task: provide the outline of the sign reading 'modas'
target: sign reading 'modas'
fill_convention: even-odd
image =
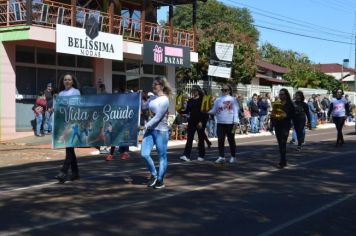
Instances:
[[[182,47],[174,45],[160,43],[148,41],[145,41],[143,46],[144,60],[144,64],[159,65],[181,67],[190,68],[190,49],[187,47]]]
[[[141,93],[126,93],[124,94],[108,94],[81,96],[57,96],[54,105],[54,113],[53,148],[74,147],[116,146],[137,146],[138,138],[138,130],[140,111]]]
[[[86,29],[85,29],[57,24],[56,29],[56,51],[60,53],[74,54],[77,55],[93,57],[110,59],[115,60],[123,60],[123,40],[121,35],[117,35],[100,32],[98,31],[98,27],[95,23],[87,25]]]

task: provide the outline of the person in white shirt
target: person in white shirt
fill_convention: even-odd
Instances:
[[[168,115],[169,102],[169,98],[172,94],[172,90],[165,77],[156,77],[153,82],[153,91],[156,96],[150,98],[145,104],[141,104],[143,109],[149,109],[149,110],[153,116],[144,126],[145,131],[141,147],[141,156],[145,161],[151,174],[151,177],[147,185],[149,187],[153,187],[159,189],[165,187],[164,182],[164,178],[168,164],[167,159],[167,149],[169,137],[169,129],[167,121]],[[159,159],[159,171],[157,172],[156,168],[150,154],[151,154],[154,145],[156,148]]]
[[[78,166],[77,163],[77,159],[75,154],[74,147],[66,147],[66,153],[64,162],[59,174],[54,177],[56,179],[61,183],[63,183],[67,180],[67,176],[69,168],[71,168],[71,173],[70,180],[72,181],[80,179]],[[61,79],[59,83],[59,90],[60,92],[58,96],[71,96],[80,95],[80,91],[78,90],[78,86],[79,86],[76,78],[71,74],[65,74]]]
[[[216,99],[212,109],[208,113],[216,116],[217,122],[217,132],[218,140],[219,158],[214,162],[221,163],[225,162],[224,145],[225,147],[225,137],[227,136],[230,148],[231,155],[230,159],[230,163],[236,163],[236,152],[235,131],[239,122],[239,118],[238,114],[239,106],[236,98],[232,96],[232,86],[225,84],[222,88],[222,96]]]

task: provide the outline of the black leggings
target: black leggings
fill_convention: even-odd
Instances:
[[[62,167],[60,171],[67,175],[69,168],[71,168],[72,174],[78,174],[79,172],[78,168],[76,155],[73,147],[69,147],[67,148],[66,149],[66,154],[64,162]]]
[[[291,125],[286,123],[281,123],[283,124],[276,125],[274,126],[275,128],[276,137],[278,142],[280,155],[280,164],[284,165],[287,162],[286,157],[286,151],[287,141],[289,134],[289,130],[290,132]]]
[[[300,119],[297,119],[293,120],[294,128],[296,132],[298,142],[298,146],[301,146],[304,142],[305,137],[303,132],[305,132],[305,127],[306,119],[304,118]]]
[[[218,143],[219,155],[220,157],[224,157],[225,155],[225,149],[224,151],[225,145],[225,138],[227,135],[228,142],[230,147],[231,157],[236,157],[236,150],[235,135],[233,132],[233,124],[217,124],[217,129]]]
[[[184,155],[189,158],[190,158],[192,147],[194,136],[196,131],[198,134],[198,147],[199,157],[204,158],[205,156],[204,136],[205,135],[204,130],[203,128],[199,129],[197,128],[197,124],[188,124],[187,131],[187,140],[184,152]]]
[[[342,131],[346,118],[344,117],[333,117],[333,121],[336,127],[337,131],[337,144],[342,143],[344,143],[344,140]]]

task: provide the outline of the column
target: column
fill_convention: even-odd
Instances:
[[[94,58],[94,85],[98,87],[98,84],[103,83],[105,84],[106,90],[108,93],[112,93],[112,61],[107,59]]]
[[[196,51],[196,41],[197,27],[196,23],[197,19],[197,0],[194,0],[193,3],[193,23],[192,21],[194,38],[193,43],[194,43],[193,47],[193,51]]]
[[[5,43],[0,41],[0,98],[0,141],[12,139],[16,137],[16,101],[15,97],[16,85],[15,54],[16,50],[15,48],[15,44]]]
[[[167,66],[166,69],[166,77],[171,86],[173,90],[173,94],[175,97],[176,91],[176,80],[175,67],[171,66]],[[173,99],[170,102],[169,113],[171,114],[175,114],[175,109]]]
[[[75,0],[71,0],[71,26],[76,26],[76,5],[77,1]]]

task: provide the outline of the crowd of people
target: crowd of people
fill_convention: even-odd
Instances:
[[[344,140],[342,130],[346,121],[351,115],[351,106],[347,97],[341,89],[336,89],[330,102],[326,97],[320,101],[320,96],[314,95],[307,101],[302,91],[297,91],[292,98],[288,90],[283,88],[272,103],[269,93],[262,97],[255,94],[244,105],[241,96],[234,96],[232,85],[224,84],[221,90],[222,95],[213,100],[207,99],[207,93],[197,85],[192,88],[191,98],[187,100],[182,100],[183,104],[177,111],[175,123],[182,123],[187,122],[186,131],[186,144],[180,160],[188,162],[192,160],[191,153],[195,134],[197,133],[198,153],[196,160],[200,162],[205,161],[205,142],[210,149],[211,143],[208,137],[217,136],[218,140],[218,155],[215,161],[216,165],[227,162],[232,164],[237,162],[236,150],[237,146],[235,138],[236,131],[246,122],[250,122],[250,131],[253,133],[273,130],[277,140],[280,154],[280,160],[276,167],[283,168],[287,165],[287,141],[290,132],[293,128],[293,138],[297,144],[297,151],[301,151],[304,143],[307,128],[311,129],[315,127],[316,120],[325,121],[329,120],[335,123],[337,132],[336,147],[344,146]],[[168,143],[171,131],[168,121],[170,99],[172,95],[172,90],[165,77],[156,77],[152,85],[153,93],[143,93],[141,104],[141,127],[143,135],[140,153],[147,166],[151,176],[146,186],[159,189],[165,187],[164,180],[168,165],[167,155]],[[74,147],[67,147],[64,162],[59,174],[54,177],[63,184],[68,178],[68,173],[71,168],[70,180],[76,180],[80,178],[75,151]],[[65,96],[80,95],[79,85],[75,77],[69,73],[61,77],[59,96]],[[35,116],[49,117],[46,113],[49,107],[44,94],[40,92],[34,108]],[[157,169],[151,156],[154,145],[158,154],[159,164]],[[230,148],[230,154],[226,160],[225,152],[225,141],[226,137]],[[45,132],[51,132],[50,126],[45,125]],[[116,147],[111,147],[111,161]],[[271,121],[268,127],[264,126],[267,118]],[[209,106],[204,108],[206,101],[212,102]],[[129,147],[119,147],[124,148],[127,153]],[[245,115],[250,114],[249,121]],[[54,112],[51,106],[49,111]],[[47,89],[51,89],[50,83]],[[38,105],[42,108],[37,110]],[[213,126],[214,131],[210,130]]]

